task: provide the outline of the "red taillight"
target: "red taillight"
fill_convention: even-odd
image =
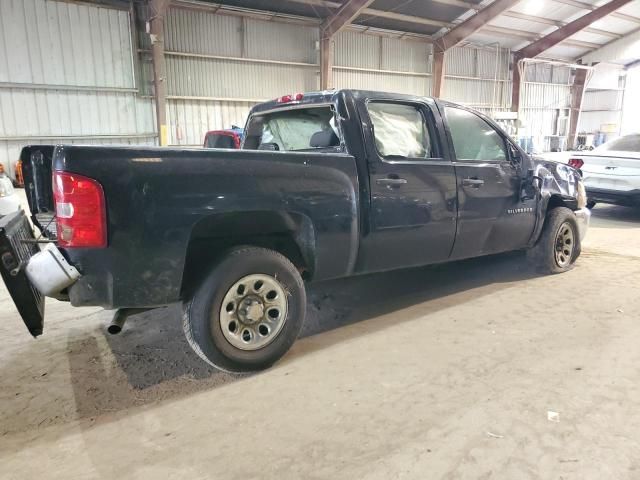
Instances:
[[[575,158],[571,158],[568,163],[571,166],[577,169],[579,169],[584,165],[584,161],[581,159]]]
[[[105,200],[102,186],[95,180],[71,173],[55,171],[53,178],[58,240],[58,244],[63,247],[103,248],[107,246],[107,229]]]
[[[301,101],[304,97],[305,96],[301,93],[297,93],[295,97],[296,102],[297,101]]]

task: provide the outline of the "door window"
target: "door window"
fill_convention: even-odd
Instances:
[[[504,140],[498,132],[479,116],[469,111],[453,107],[445,107],[446,117],[453,143],[456,157],[459,160],[486,161],[499,160],[507,160]]]
[[[412,105],[397,103],[373,101],[368,103],[368,111],[372,124],[376,147],[380,156],[384,158],[406,158],[423,160],[429,158],[437,157],[432,140],[432,136],[419,107]]]

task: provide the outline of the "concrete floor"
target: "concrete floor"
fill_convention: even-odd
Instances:
[[[598,205],[582,256],[573,272],[556,276],[539,277],[526,268],[521,253],[314,285],[311,291],[305,332],[286,358],[269,371],[251,376],[225,375],[203,365],[182,338],[177,307],[133,317],[121,336],[108,338],[103,327],[111,315],[98,309],[78,309],[50,300],[44,337],[30,339],[4,289],[0,287],[0,479],[53,478],[69,479],[125,478],[245,479],[260,478],[293,479],[640,479],[640,294],[640,211]]]

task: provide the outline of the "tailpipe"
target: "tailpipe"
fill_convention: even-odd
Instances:
[[[153,310],[153,308],[123,308],[117,310],[111,322],[107,328],[107,332],[112,335],[116,335],[122,332],[125,323],[129,316],[148,311],[149,310]]]

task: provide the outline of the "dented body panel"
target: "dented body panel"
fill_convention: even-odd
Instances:
[[[531,160],[534,175],[539,181],[539,197],[536,210],[536,226],[533,234],[529,242],[529,246],[533,246],[537,240],[543,227],[545,216],[550,204],[559,202],[579,213],[578,220],[581,239],[586,233],[591,213],[586,208],[586,195],[582,181],[581,174],[574,168],[562,163],[548,160],[533,156]]]

